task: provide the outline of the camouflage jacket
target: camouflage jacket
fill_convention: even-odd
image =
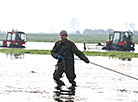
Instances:
[[[78,56],[81,60],[85,61],[87,58],[76,46],[72,41],[68,40],[64,41],[64,42],[60,40],[56,42],[55,45],[51,51],[51,55],[55,58],[57,59],[57,56],[60,55],[64,57],[65,63],[67,66],[73,65],[74,67],[74,54]],[[58,63],[62,63],[62,61],[58,60]]]

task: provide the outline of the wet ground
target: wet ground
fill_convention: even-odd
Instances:
[[[17,56],[0,53],[1,58],[0,59],[0,98],[2,102],[138,102],[138,80],[121,75],[91,64],[87,64],[84,62],[79,60],[75,60],[75,69],[77,77],[76,79],[77,85],[77,87],[73,90],[73,94],[59,94],[55,93],[55,91],[59,91],[54,88],[56,85],[53,80],[52,75],[54,71],[57,60],[56,60],[49,55],[32,55],[28,54]],[[134,58],[128,61],[126,58],[126,60],[114,59],[107,57],[92,57],[88,56],[91,62],[98,64],[105,67],[110,68],[137,78],[138,78],[138,69],[137,58]],[[64,74],[63,80],[68,88],[70,86]],[[62,90],[67,90],[67,88],[66,88]]]
[[[51,50],[53,47],[55,43],[53,42],[27,42],[26,47],[26,49],[44,49]],[[102,52],[106,50],[102,50],[102,47],[104,46],[97,46],[97,44],[90,43],[88,44],[87,42],[86,47],[86,51],[98,51]],[[75,43],[79,50],[84,51],[84,44],[82,43]],[[135,44],[135,51],[133,52],[138,53],[138,44]],[[102,45],[104,45],[103,43]]]

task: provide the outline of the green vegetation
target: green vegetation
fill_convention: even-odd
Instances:
[[[92,43],[96,43],[100,42],[101,43],[105,43],[106,41],[107,39],[108,41],[108,34],[69,34],[68,38],[73,41],[77,43],[83,43],[81,42]],[[27,37],[28,41],[37,42],[54,42],[60,39],[58,34],[28,34]],[[138,43],[138,35],[135,35],[134,38],[135,43]]]
[[[33,42],[54,42],[58,40],[59,40],[59,38],[58,34],[28,34],[27,36],[27,40]]]
[[[98,35],[94,34],[90,35],[92,34],[87,35],[83,34],[70,34],[68,37],[69,39],[75,42],[79,43],[83,42],[90,43],[94,43],[103,42],[104,43],[108,38],[108,34],[107,36],[103,35],[99,35],[98,33]],[[58,34],[28,34],[27,39],[29,40],[27,41],[42,42],[54,42],[60,39]]]
[[[50,54],[50,50],[28,50],[24,49],[12,48],[6,48],[4,49],[0,49],[0,52],[10,54]]]
[[[79,43],[85,42],[88,43],[96,43],[100,42],[101,43],[105,43],[106,41],[107,39],[108,41],[108,34],[69,34],[68,38],[73,41]],[[59,34],[45,34],[39,33],[41,34],[27,34],[27,40],[31,42],[54,42],[60,39],[59,36]],[[6,37],[6,34],[0,34],[0,41]],[[135,43],[138,43],[138,35],[134,35],[134,39]]]
[[[87,51],[83,53],[87,54],[85,55],[92,56],[106,56],[113,57],[114,59],[114,57],[122,59],[123,58],[138,58],[138,53],[128,52],[115,51],[105,52],[97,52],[91,51],[93,52],[89,51]]]
[[[109,52],[102,52],[88,51],[84,51],[84,53],[88,56],[106,56],[120,58],[132,58],[133,57],[134,58],[138,58],[138,53],[128,52],[115,51]],[[5,48],[7,49],[0,49],[0,52],[4,53],[13,54],[36,54],[49,55],[50,54],[50,50],[33,50],[19,49],[15,49],[15,48],[13,49],[9,48],[11,49]]]
[[[69,34],[68,38],[73,41],[77,43],[84,43],[82,42],[91,43],[96,43],[100,42],[101,43],[105,43],[106,41],[107,39],[108,41],[108,34]],[[27,37],[28,41],[37,42],[54,42],[60,39],[59,36],[59,34],[28,34]],[[138,43],[138,35],[135,35],[134,38],[135,43]]]

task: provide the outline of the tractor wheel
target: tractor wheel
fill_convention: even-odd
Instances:
[[[125,51],[127,50],[123,47],[125,46],[120,46],[119,49],[119,51]]]

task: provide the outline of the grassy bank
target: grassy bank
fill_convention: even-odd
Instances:
[[[112,51],[108,52],[99,52],[91,51],[93,52],[89,51],[91,52],[88,51],[83,53],[87,54],[85,55],[92,56],[106,56],[114,58],[121,58],[119,59],[128,58],[138,58],[138,53],[128,52]]]
[[[126,52],[120,52],[114,51],[106,52],[102,52],[88,51],[84,51],[84,54],[86,54],[86,56],[107,56],[111,57],[124,58],[138,58],[138,53]],[[33,50],[19,49],[0,49],[0,52],[4,53],[13,54],[36,54],[49,55],[50,54],[50,50]]]
[[[12,48],[14,49],[10,48],[11,49],[6,48],[4,49],[0,49],[0,52],[10,54],[41,54],[45,55],[50,54],[50,50],[32,50],[20,49]]]

